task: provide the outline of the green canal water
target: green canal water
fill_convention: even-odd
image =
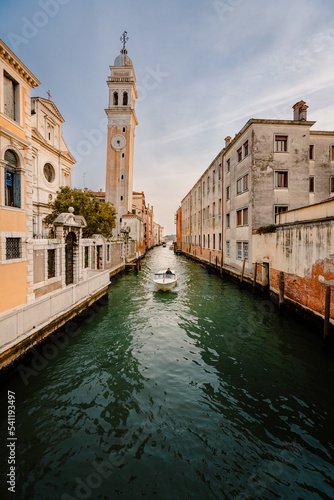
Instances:
[[[334,357],[322,350],[322,341],[290,315],[279,315],[272,304],[207,271],[204,267],[161,247],[149,252],[139,274],[132,271],[115,279],[110,287],[108,303],[87,317],[77,330],[39,348],[11,378],[1,384],[1,408],[6,414],[8,390],[15,393],[15,456],[16,492],[8,493],[6,481],[10,448],[4,446],[1,455],[2,498],[43,500],[106,499],[328,499],[334,498],[334,402]],[[170,292],[156,291],[151,281],[153,272],[169,266],[179,274],[178,288]],[[0,430],[1,444],[8,443],[7,417],[3,418]]]

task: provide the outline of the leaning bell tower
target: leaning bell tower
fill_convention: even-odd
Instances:
[[[135,128],[138,123],[135,112],[135,102],[137,98],[136,81],[132,61],[128,56],[125,46],[128,39],[126,30],[121,37],[123,47],[110,68],[111,73],[107,81],[109,89],[109,103],[106,112],[108,119],[107,152],[106,177],[106,201],[114,205],[116,212],[116,226],[114,230],[114,236],[119,235],[122,224],[122,216],[132,211],[133,175],[134,141]]]

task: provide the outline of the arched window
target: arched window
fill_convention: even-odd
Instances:
[[[20,175],[17,171],[18,162],[16,154],[11,150],[7,150],[4,155],[4,159],[6,163],[5,172],[5,205],[20,208],[21,206],[21,190]]]
[[[118,93],[116,92],[114,92],[113,97],[113,103],[116,107],[118,104]]]
[[[129,93],[125,92],[123,94],[123,105],[127,105],[128,103],[128,94]]]

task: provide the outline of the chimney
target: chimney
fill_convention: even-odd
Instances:
[[[229,136],[228,135],[225,139],[225,147],[226,147],[230,144],[231,140],[231,137]]]
[[[293,117],[294,121],[307,121],[307,112],[308,106],[307,106],[305,101],[298,101],[293,107],[294,113]]]

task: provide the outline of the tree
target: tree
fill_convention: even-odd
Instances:
[[[44,218],[45,225],[52,225],[55,219],[63,212],[68,212],[69,207],[74,207],[74,215],[80,215],[84,217],[88,226],[83,229],[83,238],[92,237],[95,234],[100,234],[109,239],[112,235],[112,230],[115,226],[115,212],[114,208],[111,204],[102,202],[90,191],[83,191],[79,189],[73,189],[69,187],[61,187],[54,202],[48,204],[52,212]]]

